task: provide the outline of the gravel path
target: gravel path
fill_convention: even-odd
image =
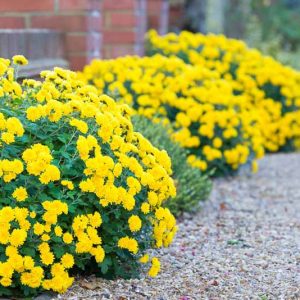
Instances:
[[[58,297],[62,299],[115,299],[119,300],[132,299],[166,300],[215,299],[259,299],[263,300],[272,299],[300,299],[300,153],[296,154],[280,154],[268,156],[260,162],[260,170],[257,174],[249,176],[244,175],[228,180],[216,180],[211,198],[197,215],[186,215],[183,221],[179,222],[179,232],[172,246],[161,254],[162,272],[157,278],[153,279],[108,281],[101,279],[90,278],[77,280],[67,294]]]

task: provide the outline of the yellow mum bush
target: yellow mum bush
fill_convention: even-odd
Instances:
[[[300,108],[300,73],[290,67],[285,66],[270,57],[262,55],[258,50],[253,49],[249,49],[243,41],[227,38],[222,35],[216,35],[212,34],[204,35],[199,33],[195,34],[187,32],[182,32],[178,35],[171,33],[164,36],[160,36],[154,31],[150,31],[147,36],[148,53],[151,55],[159,53],[168,56],[177,56],[187,63],[214,71],[223,79],[227,81],[232,86],[234,94],[242,96],[248,107],[252,106],[260,117],[260,130],[263,137],[266,150],[273,152],[281,150],[291,150],[296,146],[294,142],[299,139],[300,133],[300,129],[297,115]],[[287,120],[283,121],[287,113],[288,115]]]
[[[264,153],[263,144],[263,138],[259,127],[264,124],[260,123],[256,111],[248,105],[246,97],[242,95],[235,95],[233,87],[230,82],[225,81],[218,72],[201,67],[188,65],[176,57],[169,58],[159,55],[151,57],[128,57],[111,60],[95,60],[89,65],[85,67],[82,75],[86,81],[96,86],[101,93],[107,93],[122,102],[131,105],[137,113],[164,124],[171,124],[170,136],[188,150],[188,160],[192,166],[199,168],[203,171],[215,169],[218,174],[227,174],[238,169],[242,165],[249,163],[257,157],[261,157]]]
[[[0,171],[1,196],[0,203],[0,294],[10,295],[17,289],[27,296],[43,289],[63,293],[73,282],[72,274],[82,271],[100,274],[110,277],[121,276],[126,278],[138,274],[141,262],[149,264],[149,276],[158,274],[160,264],[155,256],[149,262],[142,259],[150,248],[168,247],[176,232],[176,220],[167,208],[162,207],[163,202],[177,193],[171,176],[171,161],[166,152],[153,147],[151,143],[139,133],[134,131],[130,118],[130,108],[126,105],[119,105],[109,96],[99,96],[96,89],[81,82],[73,72],[57,68],[52,71],[42,71],[43,83],[29,79],[20,84],[14,79],[15,71],[9,60],[0,59],[0,146],[1,150]],[[18,56],[13,58],[13,62],[20,64],[26,63],[26,59]]]

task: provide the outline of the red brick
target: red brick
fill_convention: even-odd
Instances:
[[[84,32],[90,29],[91,30],[101,29],[101,19],[97,17],[86,16],[82,15],[75,15],[61,16],[54,15],[50,16],[31,16],[31,28],[46,28],[59,30],[63,31],[74,32]]]
[[[59,0],[59,9],[62,10],[74,11],[74,10],[78,11],[89,10],[93,10],[93,9],[97,10],[101,10],[101,6],[102,6],[101,0]]]
[[[120,27],[118,26],[125,27],[135,27],[138,23],[138,18],[136,15],[127,13],[111,13],[110,16],[110,23],[111,27]]]
[[[0,0],[0,11],[3,12],[17,12],[36,11],[53,11],[54,9],[54,0]]]
[[[88,56],[85,54],[74,55],[70,54],[68,58],[70,65],[71,70],[78,71],[78,70],[82,70],[85,65],[89,62],[88,60]]]
[[[98,49],[101,42],[100,36],[101,35],[97,36],[86,34],[68,34],[66,37],[66,43],[67,49],[69,53],[74,52],[83,52],[88,51],[92,52]]]
[[[92,57],[87,54],[72,54],[70,55],[69,55],[68,59],[70,63],[71,70],[75,70],[75,71],[79,70],[83,70],[84,66],[88,64],[93,59],[98,57]]]
[[[148,12],[157,12],[159,14],[162,7],[162,0],[148,0],[147,4],[147,8]]]
[[[135,9],[138,0],[104,0],[103,3],[103,9],[113,9],[111,10],[118,9]]]
[[[151,29],[152,28],[158,29],[159,28],[160,20],[160,16],[158,15],[152,15],[148,16],[148,25]]]
[[[23,17],[10,17],[6,16],[8,17],[0,17],[0,28],[3,29],[20,29],[25,27],[25,21]]]
[[[136,33],[133,31],[118,31],[108,30],[103,32],[103,43],[114,44],[126,44],[126,43],[130,44],[135,42],[136,38]]]

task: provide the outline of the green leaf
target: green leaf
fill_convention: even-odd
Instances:
[[[36,252],[35,248],[31,247],[22,247],[22,252],[23,254],[28,256],[35,257],[36,253]]]
[[[53,248],[52,248],[54,253],[57,258],[61,258],[65,252],[64,246],[63,248],[61,245],[55,245],[57,246],[53,246]]]
[[[38,195],[38,199],[41,201],[44,201],[49,200],[49,195],[48,195],[45,193],[41,193]]]
[[[68,190],[67,195],[70,199],[74,200],[74,197],[77,192],[75,191],[69,191]]]
[[[106,274],[108,270],[110,265],[112,265],[112,261],[110,257],[105,257],[104,261],[100,264],[101,272],[104,274]]]
[[[61,190],[58,186],[57,188],[53,183],[50,185],[49,186],[49,191],[48,191],[50,195],[57,199],[60,199],[61,198],[61,194],[62,194]]]
[[[68,140],[68,136],[70,135],[67,134],[62,134],[58,136],[57,139],[63,143],[66,144]]]

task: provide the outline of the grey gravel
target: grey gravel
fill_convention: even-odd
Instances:
[[[143,279],[109,281],[92,277],[88,278],[78,278],[71,289],[66,294],[58,296],[59,299],[116,299],[120,300],[129,299],[179,300],[202,299],[258,299],[262,300],[273,299],[300,299],[300,153],[284,154],[269,155],[260,162],[260,171],[256,174],[251,175],[243,174],[237,177],[229,179],[218,179],[214,181],[214,189],[210,200],[205,203],[201,211],[195,215],[185,214],[179,224],[179,231],[175,240],[171,247],[160,252],[162,271],[156,279],[142,278]]]

